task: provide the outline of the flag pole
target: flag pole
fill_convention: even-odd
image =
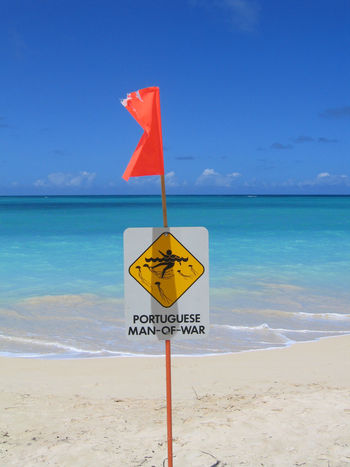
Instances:
[[[172,403],[171,380],[171,344],[170,340],[166,340],[165,343],[166,365],[166,388],[167,410],[167,437],[168,459],[168,467],[173,467],[173,450],[172,427]],[[164,227],[168,227],[167,218],[166,200],[165,185],[165,179],[164,174],[160,175],[161,179],[162,204],[163,216],[163,221]]]
[[[163,219],[163,223],[164,227],[168,227],[167,218],[166,196],[165,187],[165,177],[163,173],[161,176],[160,174],[161,182],[162,201]]]

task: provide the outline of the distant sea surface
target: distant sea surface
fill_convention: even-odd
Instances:
[[[167,196],[169,226],[204,226],[209,230],[210,252],[210,335],[202,340],[173,341],[173,354],[190,355],[206,355],[285,346],[297,341],[304,341],[350,333],[350,197],[246,196]],[[162,227],[161,196],[78,197],[0,197],[0,355],[51,358],[66,358],[108,356],[156,355],[164,353],[162,342],[147,343],[128,340],[125,336],[123,302],[123,230],[128,227]]]

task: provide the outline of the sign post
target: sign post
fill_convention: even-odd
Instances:
[[[204,227],[150,227],[146,228],[129,228],[124,231],[124,265],[126,334],[129,339],[165,341],[167,414],[168,466],[173,466],[172,425],[171,357],[171,340],[207,338],[209,330],[209,279],[208,232]]]
[[[166,390],[167,412],[167,438],[168,460],[168,467],[173,467],[173,448],[172,425],[172,395],[171,372],[171,342],[167,339],[165,342],[166,368]],[[167,219],[166,196],[165,187],[165,178],[163,173],[160,177],[161,177],[162,206],[163,216],[163,226],[168,228]]]

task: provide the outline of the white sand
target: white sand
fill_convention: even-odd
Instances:
[[[284,349],[243,353],[217,357],[173,358],[173,413],[174,467],[265,466],[350,466],[350,335],[310,343],[300,344]],[[163,358],[120,358],[52,361],[2,358],[0,362],[1,374],[0,418],[0,465],[21,467],[42,465],[94,467],[113,466],[166,466],[167,449],[166,444],[165,375]]]

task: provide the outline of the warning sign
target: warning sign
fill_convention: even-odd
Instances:
[[[132,277],[164,307],[168,308],[174,304],[200,277],[204,272],[204,267],[171,233],[163,232],[155,241],[129,268],[129,272]]]
[[[138,336],[150,337],[154,336],[159,339],[168,339],[172,337],[205,337],[208,333],[209,322],[208,247],[208,233],[206,229],[201,227],[187,228],[173,228],[135,228],[127,229],[124,233],[125,307],[126,313],[127,335],[132,338]]]

